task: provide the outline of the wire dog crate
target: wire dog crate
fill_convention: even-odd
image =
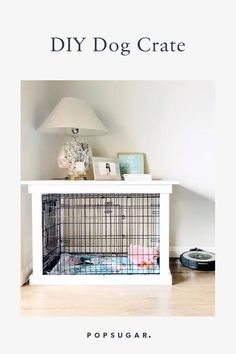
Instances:
[[[43,194],[42,199],[43,262],[43,274],[56,275],[70,275],[127,274],[159,274],[159,241],[160,237],[159,222],[160,194]]]
[[[169,196],[172,192],[172,185],[178,183],[167,181],[135,182],[123,181],[78,181],[51,180],[22,182],[28,185],[28,190],[32,197],[32,232],[33,272],[30,277],[30,284],[171,284],[172,280],[169,268]]]

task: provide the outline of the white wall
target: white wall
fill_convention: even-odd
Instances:
[[[113,81],[71,81],[64,84],[64,94],[85,98],[91,104],[109,129],[109,135],[90,140],[96,153],[100,153],[110,156],[115,156],[118,151],[140,151],[146,153],[148,169],[154,177],[178,179],[183,186],[210,199],[214,199],[214,139],[214,83],[206,81]]]
[[[105,136],[87,139],[91,144],[94,155],[111,157],[116,156],[117,152],[144,152],[146,156],[146,171],[151,173],[156,178],[176,179],[180,182],[180,186],[176,187],[171,198],[171,226],[170,245],[173,252],[195,246],[203,247],[209,249],[214,248],[214,189],[215,171],[214,167],[215,153],[214,112],[214,83],[210,81],[53,81],[49,82],[23,82],[22,87],[22,141],[22,179],[28,179],[47,178],[64,174],[56,165],[56,157],[64,136],[42,135],[35,131],[34,127],[42,121],[53,106],[62,96],[73,96],[86,99],[91,105],[109,130],[109,134]],[[24,224],[28,224],[28,209],[23,216]],[[27,235],[27,245],[30,239]],[[30,251],[28,247],[27,258]]]

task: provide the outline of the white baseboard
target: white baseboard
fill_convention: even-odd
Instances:
[[[178,247],[174,246],[170,246],[169,251],[169,257],[172,258],[178,258],[182,253],[191,250],[189,249],[196,247],[194,246]],[[213,247],[198,247],[205,251],[215,253],[215,248]]]
[[[32,263],[28,264],[25,268],[21,270],[21,285],[23,285],[28,280],[30,275],[32,272],[32,264],[30,264]]]

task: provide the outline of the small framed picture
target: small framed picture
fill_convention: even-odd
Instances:
[[[119,166],[119,162],[117,158],[96,157],[93,157],[93,163],[94,179],[97,180],[121,180],[120,170]]]
[[[120,173],[123,180],[124,173],[125,174],[144,174],[144,153],[118,153],[118,157],[120,169]]]

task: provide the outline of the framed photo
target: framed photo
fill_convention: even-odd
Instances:
[[[119,166],[119,162],[117,158],[97,157],[93,157],[93,163],[94,179],[97,180],[121,180],[120,170]]]
[[[120,169],[120,171],[122,179],[123,179],[124,174],[144,174],[144,153],[118,153],[118,157]]]

